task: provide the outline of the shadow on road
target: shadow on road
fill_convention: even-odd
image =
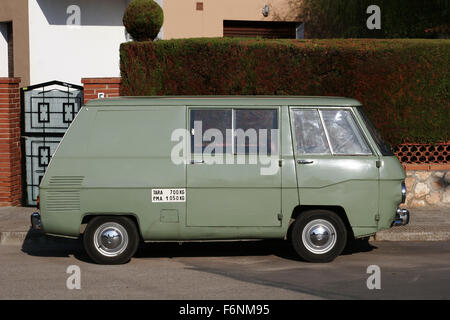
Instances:
[[[140,249],[135,256],[140,257],[174,258],[177,257],[205,257],[212,256],[216,257],[237,256],[254,256],[277,255],[289,251],[289,247],[284,241],[278,240],[251,240],[247,241],[214,241],[208,242],[184,242],[180,244],[176,242],[167,242],[149,243],[142,245]]]
[[[62,257],[60,258],[68,257],[72,255],[80,261],[92,262],[85,252],[80,239],[72,239],[45,235],[40,232],[30,228],[22,244],[22,251],[32,256],[43,257]]]
[[[189,257],[200,257],[253,256],[263,256],[274,255],[284,259],[302,261],[297,255],[289,242],[281,240],[253,240],[249,241],[224,241],[202,242],[166,242],[142,243],[135,256],[137,258],[166,258]],[[81,239],[72,239],[56,237],[44,235],[38,231],[30,229],[22,245],[22,251],[32,256],[47,257],[68,257],[72,255],[77,259],[86,262],[92,262],[85,252],[82,243]],[[365,240],[355,240],[348,245],[342,254],[347,255],[356,254],[360,252],[367,252],[377,248]]]
[[[349,255],[358,253],[363,252],[369,252],[375,249],[377,249],[377,247],[373,245],[369,242],[369,238],[365,238],[367,239],[356,239],[348,242],[348,243],[342,254],[343,255]]]

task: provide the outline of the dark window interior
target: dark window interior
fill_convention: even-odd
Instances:
[[[8,22],[7,25],[8,48],[8,76],[10,77],[14,77],[14,59],[13,40],[13,33],[12,22]]]
[[[227,141],[226,140],[226,129],[232,129],[232,109],[216,109],[214,110],[191,110],[190,123],[191,121],[191,152],[199,153],[199,151],[203,152],[206,146],[210,145],[212,143],[216,146],[216,150],[220,150],[220,153],[225,153]],[[217,129],[222,133],[223,141],[204,141],[202,137],[208,129]],[[194,127],[194,122],[200,122],[201,124],[202,133],[198,132],[192,134]],[[194,136],[198,136],[198,141],[202,141],[202,145],[196,145],[195,142]]]
[[[201,110],[190,110],[190,117],[191,143],[191,153],[202,153],[208,145],[214,145],[217,152],[222,153],[230,152],[233,148],[232,142],[234,138],[234,148],[233,153],[248,154],[260,153],[260,146],[264,155],[267,151],[268,155],[278,152],[278,136],[275,130],[272,142],[272,129],[278,129],[278,119],[277,110],[273,109],[205,109]],[[208,129],[217,129],[222,135],[222,141],[204,141],[202,137]],[[201,124],[201,132],[194,130],[195,126],[196,121],[197,125]],[[227,128],[230,133],[230,139],[227,139]],[[234,137],[231,138],[232,131]],[[260,132],[262,128],[264,132]],[[237,131],[236,129],[242,129]],[[197,143],[195,137],[197,137]]]
[[[296,29],[299,24],[298,22],[263,21],[250,21],[228,20],[223,20],[223,32],[224,37],[259,37],[266,38],[289,39],[296,39]]]
[[[262,148],[261,152],[269,155],[273,153],[277,153],[277,142],[276,135],[274,135],[274,141],[272,141],[271,129],[278,129],[277,110],[263,109],[256,110],[254,109],[235,109],[235,129],[241,129],[245,132],[250,129],[254,129],[256,138],[251,141],[250,137],[245,137],[245,141],[240,140],[235,132],[235,139],[236,153],[241,153],[240,150],[244,150],[244,154],[253,154],[260,153],[260,148]],[[266,131],[266,139],[259,134],[261,129]]]

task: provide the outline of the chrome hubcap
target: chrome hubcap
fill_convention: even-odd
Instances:
[[[302,234],[302,239],[303,243],[308,250],[313,253],[318,254],[323,254],[329,252],[333,248],[336,243],[336,231],[334,227],[331,223],[326,220],[321,219],[317,219],[309,222],[304,228]]]
[[[113,229],[108,229],[101,234],[101,244],[108,249],[113,249],[118,247],[122,241],[122,237],[120,233]]]
[[[99,226],[95,232],[94,237],[94,244],[97,250],[103,255],[110,257],[118,256],[127,248],[128,244],[128,235],[124,227],[118,223],[112,222],[108,222]]]

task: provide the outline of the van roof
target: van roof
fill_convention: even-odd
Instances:
[[[341,97],[319,96],[264,96],[259,96],[153,96],[131,97],[123,97],[100,99],[91,100],[85,105],[90,107],[99,106],[119,106],[172,105],[186,105],[203,106],[226,105],[234,104],[239,105],[255,105],[256,102],[259,105],[289,105],[322,106],[320,105],[329,106],[335,105],[340,106],[358,106],[362,104],[354,99]]]

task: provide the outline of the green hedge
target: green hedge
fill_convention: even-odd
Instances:
[[[289,14],[296,13],[295,20],[305,22],[305,38],[347,38],[436,38],[440,35],[449,35],[448,29],[450,18],[450,1],[445,0],[321,0],[289,0]],[[365,24],[370,14],[366,10],[371,5],[378,5],[381,11],[381,30],[369,30]]]
[[[365,110],[384,138],[392,144],[407,142],[430,143],[449,141],[450,79],[450,40],[336,40],[284,40],[204,38],[150,42],[125,42],[120,47],[122,84],[122,95],[138,96],[145,95],[309,95],[342,96],[354,98],[362,102]]]

